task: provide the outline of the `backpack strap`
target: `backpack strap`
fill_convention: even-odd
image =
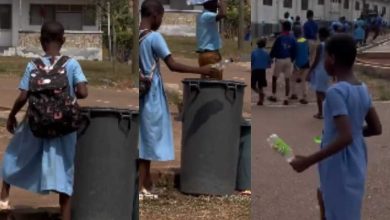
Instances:
[[[46,66],[42,60],[41,58],[36,58],[32,60],[32,63],[37,67],[35,68],[40,69],[41,67],[45,67]]]
[[[59,60],[57,61],[53,67],[53,70],[51,71],[57,71],[62,68],[63,68],[66,63],[67,63],[70,58],[69,56],[61,56]]]
[[[139,46],[147,36],[153,32],[150,30],[145,30],[141,32],[139,36]],[[146,77],[145,74],[146,73],[143,65],[141,57],[139,57],[139,67],[141,71],[140,70],[141,77]],[[152,78],[155,70],[157,66],[158,61],[159,60],[155,59],[150,72],[151,74],[151,75],[147,77]]]

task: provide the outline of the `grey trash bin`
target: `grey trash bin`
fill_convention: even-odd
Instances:
[[[241,82],[192,79],[185,79],[184,84],[182,140],[180,187],[180,191],[187,194],[228,195],[234,193],[236,182],[236,175],[239,149],[238,148],[240,137],[240,126],[242,111],[245,84]]]
[[[238,191],[249,190],[251,189],[251,123],[249,119],[243,119],[242,123],[241,124],[241,136],[239,146],[239,156],[237,173],[237,177],[236,188]]]
[[[76,152],[75,164],[74,193],[72,203],[72,220],[109,220],[132,219],[135,194],[136,186],[138,149],[138,113],[130,110],[106,108],[83,108],[82,111],[84,126],[80,127]]]

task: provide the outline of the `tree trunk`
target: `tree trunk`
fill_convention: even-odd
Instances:
[[[139,62],[139,41],[138,43],[139,29],[138,27],[139,23],[139,17],[138,12],[139,4],[139,0],[129,0],[129,5],[130,5],[132,1],[133,5],[132,3],[133,27],[133,38],[132,57],[132,74],[134,74],[138,73],[139,67],[138,68]]]

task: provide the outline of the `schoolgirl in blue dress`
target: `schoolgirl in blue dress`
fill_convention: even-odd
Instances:
[[[164,91],[163,81],[161,76],[159,60],[163,60],[171,71],[186,73],[193,73],[207,75],[217,74],[218,72],[209,66],[199,67],[191,67],[178,63],[174,60],[172,55],[163,36],[157,32],[162,22],[164,11],[163,5],[157,0],[145,0],[141,7],[141,14],[140,33],[143,39],[140,43],[140,58],[141,70],[147,76],[151,77],[151,85],[150,89],[144,96],[140,98],[140,128],[139,155],[140,159],[139,170],[140,174],[139,185],[140,199],[147,198],[157,198],[157,195],[151,192],[152,184],[150,173],[150,165],[151,161],[167,161],[174,160],[174,146],[172,128],[172,124],[166,95]]]
[[[336,77],[337,82],[327,90],[324,105],[324,121],[323,136],[320,150],[309,156],[297,156],[291,163],[292,167],[298,172],[302,172],[311,166],[318,163],[320,181],[319,198],[322,214],[322,219],[331,220],[361,220],[361,210],[363,201],[367,168],[367,153],[366,144],[364,138],[376,135],[380,135],[382,131],[381,123],[374,107],[366,85],[358,80],[353,72],[353,67],[356,57],[357,52],[354,39],[348,35],[341,34],[333,37],[326,43],[325,68],[330,75]]]
[[[32,132],[26,119],[25,119],[17,126],[16,115],[27,102],[29,94],[29,82],[31,71],[37,68],[31,61],[28,65],[19,85],[20,93],[12,109],[7,122],[7,127],[8,131],[14,134],[6,150],[3,158],[2,173],[3,182],[0,201],[0,209],[10,209],[9,200],[10,186],[16,186],[40,194],[47,194],[51,192],[58,193],[61,209],[62,219],[66,220],[70,220],[70,200],[73,190],[74,160],[77,134],[75,132],[56,138],[37,138]],[[41,59],[46,66],[52,66],[61,58],[60,51],[65,41],[64,34],[64,28],[60,23],[54,22],[48,22],[42,25],[40,41],[45,54]],[[69,59],[64,67],[66,71],[70,88],[70,95],[81,99],[87,97],[87,93],[86,78],[78,62],[74,59]]]

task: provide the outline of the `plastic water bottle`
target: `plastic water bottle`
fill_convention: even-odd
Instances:
[[[267,140],[267,141],[271,147],[272,148],[284,157],[289,164],[294,158],[294,155],[291,147],[283,140],[275,134],[272,134]]]

